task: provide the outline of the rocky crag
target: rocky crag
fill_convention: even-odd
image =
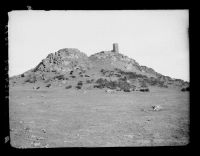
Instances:
[[[66,48],[50,54],[44,59],[34,68],[24,73],[17,76],[11,77],[9,81],[11,87],[20,84],[36,84],[38,83],[47,85],[45,87],[54,86],[65,86],[67,90],[70,88],[83,89],[108,88],[113,90],[126,91],[128,92],[138,90],[145,91],[149,91],[149,86],[155,86],[169,88],[169,87],[180,88],[180,89],[184,88],[189,87],[189,83],[179,79],[173,79],[168,76],[165,76],[155,71],[151,68],[144,66],[142,66],[133,59],[118,52],[118,44],[116,49],[114,46],[112,51],[103,51],[92,55],[88,57],[86,54],[77,49],[73,48]]]

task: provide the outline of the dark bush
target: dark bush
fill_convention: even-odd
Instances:
[[[119,81],[127,81],[127,77],[125,76],[121,77],[120,76]]]
[[[73,73],[73,71],[70,71],[70,75],[74,74]]]
[[[96,83],[101,86],[105,87],[109,82],[108,80],[100,78],[100,79],[97,80]]]
[[[52,84],[47,84],[46,87],[50,87],[51,85]]]
[[[119,69],[115,69],[119,74],[125,76],[129,79],[143,78],[147,78],[147,76],[135,73],[136,72],[126,72]]]
[[[121,77],[123,75],[116,73],[118,74],[113,74],[117,77]]]
[[[143,88],[139,90],[142,92],[149,92],[149,89],[147,88]]]
[[[100,72],[107,77],[110,77],[114,75],[114,71],[112,71],[101,69]]]
[[[165,81],[161,80],[158,78],[159,79],[152,77],[150,78],[144,79],[145,81],[146,82],[150,85],[154,86],[158,85],[156,86],[167,88],[169,87],[165,84]],[[168,84],[170,84],[169,82]]]
[[[126,92],[130,92],[130,89],[125,89],[122,91]]]
[[[185,92],[186,91],[190,91],[190,88],[188,87],[184,88],[182,88],[181,91]]]
[[[107,88],[112,89],[116,89],[118,85],[119,84],[115,81],[111,81],[107,83],[106,86]]]
[[[158,84],[159,88],[160,87],[168,88],[168,86],[164,84],[166,83],[163,81],[159,81]]]
[[[59,76],[55,76],[54,79],[63,80],[65,79],[64,75],[57,75]]]
[[[118,87],[123,90],[131,90],[132,88],[135,89],[135,86],[131,86],[128,82],[120,80],[118,81]],[[133,88],[134,87],[134,88]]]
[[[71,76],[72,78],[76,78],[76,76]]]
[[[68,85],[70,86],[66,86],[65,89],[68,89],[72,88],[72,85]]]
[[[92,87],[102,89],[105,87],[101,85],[95,85]]]
[[[109,81],[105,79],[100,78],[100,80],[99,78],[96,82],[98,85],[93,86],[96,88],[106,88],[113,89],[124,90],[129,91],[127,90],[132,91],[130,90],[134,91],[135,90],[135,86],[134,85],[130,85],[128,82],[120,80],[118,81]]]
[[[142,88],[146,88],[147,86],[146,82],[145,81],[141,81],[140,84],[140,85]]]
[[[91,77],[89,75],[85,75],[85,77]]]
[[[89,80],[86,80],[86,83],[91,83],[95,80],[93,79]]]
[[[91,81],[90,80],[86,80],[86,83],[91,83]]]
[[[76,86],[77,89],[81,89],[82,87],[78,85],[79,86]]]
[[[36,76],[32,76],[28,77],[25,81],[25,82],[34,83],[37,81],[36,78]]]
[[[77,85],[82,86],[83,84],[82,80],[81,82],[80,80],[77,84]]]

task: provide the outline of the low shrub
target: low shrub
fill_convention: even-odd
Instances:
[[[80,89],[83,88],[79,85],[75,87],[78,89]]]
[[[80,80],[77,84],[77,85],[82,86],[83,84],[82,80],[81,82]]]
[[[66,86],[65,89],[68,89],[72,88],[72,85],[68,85],[70,86]]]
[[[86,83],[92,83],[94,81],[90,80],[86,80]]]
[[[126,92],[130,92],[130,89],[125,89],[122,91]]]
[[[182,88],[181,91],[185,92],[186,91],[190,91],[190,88],[188,87],[184,88]]]
[[[118,80],[118,87],[123,90],[130,90],[132,88],[130,84],[128,82],[120,80],[119,82]]]
[[[104,88],[115,89],[129,91],[133,91],[135,90],[135,86],[130,84],[126,81],[119,80],[117,81],[109,81],[105,79],[99,78],[101,79],[99,79],[95,82],[98,84],[93,87],[98,88]]]
[[[55,76],[54,79],[63,80],[65,79],[64,75],[57,75],[59,76]]]
[[[143,88],[139,90],[142,92],[149,92],[149,88]]]
[[[51,85],[52,84],[47,84],[46,87],[50,87]]]
[[[105,86],[97,85],[92,86],[95,88],[103,89],[104,87]]]
[[[36,76],[32,76],[28,77],[25,81],[25,82],[34,83],[37,81]]]

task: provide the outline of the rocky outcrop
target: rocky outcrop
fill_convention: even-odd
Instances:
[[[52,53],[50,54],[35,67],[34,72],[40,71],[43,72],[50,72],[65,73],[75,69],[79,69],[86,70],[90,68],[91,66],[91,64],[86,54],[85,54],[77,49],[73,48],[66,48],[60,50],[54,54]]]
[[[34,83],[38,81],[44,81],[44,83],[49,83],[53,81],[61,81],[66,83],[71,80],[90,78],[91,79],[96,80],[102,77],[108,79],[109,81],[105,81],[108,88],[112,88],[114,86],[126,90],[130,90],[130,87],[133,91],[134,86],[139,89],[140,85],[144,83],[148,85],[145,87],[152,86],[167,87],[171,86],[188,87],[189,83],[179,79],[173,79],[168,76],[165,76],[148,67],[139,65],[135,60],[118,52],[108,51],[104,51],[94,54],[89,57],[84,53],[77,49],[73,48],[63,48],[54,53],[51,53],[44,59],[34,68],[14,78],[13,83],[17,80],[22,79],[26,83]],[[97,88],[105,85],[100,84]],[[87,79],[86,82],[90,82]]]

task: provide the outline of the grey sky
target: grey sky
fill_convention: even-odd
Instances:
[[[104,50],[112,50],[112,43],[119,43],[119,52],[134,59],[141,65],[144,65],[152,68],[161,74],[169,76],[173,78],[179,78],[188,81],[189,79],[189,59],[188,36],[187,32],[189,27],[188,10],[155,10],[141,11],[137,10],[133,11],[34,11],[28,10],[30,11],[13,11],[9,13],[8,33],[9,33],[9,76],[20,74],[34,67],[50,53],[55,52],[63,48],[77,48],[81,51],[86,53],[88,56],[97,52]]]

